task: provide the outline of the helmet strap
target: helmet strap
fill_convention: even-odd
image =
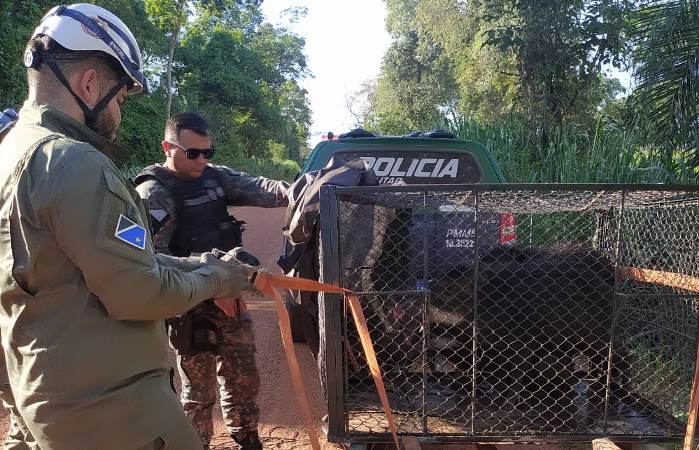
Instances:
[[[97,104],[94,108],[89,108],[87,104],[75,93],[67,80],[58,66],[53,56],[45,52],[42,56],[44,61],[49,67],[57,78],[71,94],[74,98],[83,112],[85,119],[85,125],[94,131],[99,113],[104,109],[111,100],[115,97],[122,87],[128,84],[132,80],[128,75],[124,75],[116,84]]]

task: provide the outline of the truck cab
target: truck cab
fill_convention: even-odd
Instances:
[[[476,142],[458,139],[451,133],[441,130],[411,133],[403,136],[380,136],[362,129],[355,129],[334,139],[321,141],[313,150],[302,167],[302,173],[323,169],[331,159],[339,157],[343,160],[362,158],[374,172],[380,185],[389,186],[435,184],[501,184],[506,182],[498,164],[485,146]],[[483,214],[476,222],[472,208],[446,205],[440,208],[439,215],[428,209],[411,211],[411,234],[422,235],[426,227],[431,238],[431,254],[440,256],[441,261],[434,261],[430,273],[438,273],[458,269],[467,269],[476,258],[477,251],[482,253],[494,247],[511,245],[516,242],[515,220],[512,214],[493,215],[486,218]],[[474,235],[479,234],[480,249],[476,249]],[[445,260],[452,263],[444,264]]]
[[[457,139],[453,134],[440,130],[417,132],[402,136],[380,136],[362,129],[355,129],[338,137],[321,141],[312,151],[306,160],[299,175],[324,169],[333,160],[348,161],[361,158],[374,173],[380,186],[395,186],[437,184],[503,184],[505,179],[498,165],[486,147],[476,142]],[[509,246],[517,241],[513,214],[482,213],[477,217],[474,208],[450,204],[431,208],[407,208],[397,212],[401,219],[390,225],[387,234],[407,257],[407,269],[417,274],[427,271],[432,276],[442,276],[448,272],[468,270],[480,254],[500,246]],[[304,341],[293,304],[290,300],[287,304],[294,327],[294,341]],[[429,289],[432,280],[425,274],[405,288]],[[425,260],[421,255],[424,235],[429,236],[428,268],[424,267]]]
[[[505,183],[505,179],[494,159],[486,147],[476,142],[458,139],[452,134],[439,129],[429,132],[417,132],[402,136],[379,136],[362,129],[357,129],[341,134],[338,139],[320,141],[312,151],[302,167],[301,174],[322,169],[333,156],[344,155],[348,159],[355,157],[361,158],[368,162],[382,185],[443,184]]]

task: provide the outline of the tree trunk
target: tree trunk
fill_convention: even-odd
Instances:
[[[172,92],[172,67],[174,59],[174,52],[177,45],[178,37],[181,26],[180,20],[178,19],[173,30],[172,35],[170,41],[168,58],[167,67],[167,84],[166,88],[167,98],[167,117],[169,118],[171,114]]]

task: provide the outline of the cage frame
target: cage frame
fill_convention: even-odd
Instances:
[[[547,184],[526,183],[520,184],[417,185],[405,186],[368,186],[350,187],[322,186],[320,193],[320,212],[321,282],[340,285],[341,271],[339,207],[341,198],[359,194],[377,194],[403,192],[419,194],[432,193],[469,192],[474,193],[519,191],[552,192],[560,191],[571,192],[621,192],[623,198],[626,192],[682,192],[699,194],[699,185],[586,184]],[[339,294],[321,293],[318,300],[323,306],[321,310],[323,324],[336,324],[321,328],[321,341],[326,353],[324,385],[327,398],[328,416],[328,439],[332,442],[386,442],[389,436],[381,433],[354,435],[348,431],[349,416],[345,406],[347,388],[346,365],[343,340],[346,333],[342,298]],[[419,437],[422,442],[449,443],[492,443],[501,442],[538,443],[588,443],[594,438],[604,438],[606,434],[591,436],[590,434],[497,436],[481,435],[461,435],[410,433],[406,435]],[[624,435],[615,437],[623,442],[658,442],[677,441],[680,437],[660,435]],[[622,199],[620,221],[624,218],[625,211]]]

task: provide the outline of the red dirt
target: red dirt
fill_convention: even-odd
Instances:
[[[257,352],[257,362],[261,377],[261,392],[258,399],[261,412],[260,427],[260,435],[265,449],[279,449],[288,450],[309,448],[309,443],[295,398],[283,349],[273,300],[257,298],[247,301],[254,323]],[[238,208],[235,212],[236,216],[248,223],[244,238],[247,249],[259,258],[263,266],[274,273],[279,271],[275,261],[282,249],[282,238],[281,229],[284,209]],[[306,384],[307,391],[315,416],[319,433],[320,429],[320,419],[325,413],[325,409],[314,360],[309,350],[304,345],[296,344],[296,351]],[[212,450],[222,450],[234,447],[233,442],[228,436],[221,417],[220,409],[217,404],[214,419],[215,434],[212,444]],[[9,426],[8,416],[4,409],[0,407],[0,437],[3,440]],[[338,449],[335,445],[329,444],[322,440],[325,449]]]
[[[253,319],[256,339],[258,369],[261,375],[261,392],[258,399],[261,412],[260,427],[260,435],[265,449],[279,449],[286,450],[310,448],[289,376],[289,372],[281,342],[274,305],[271,299],[256,298],[250,299],[247,303]],[[281,232],[284,209],[278,209],[247,208],[235,209],[236,218],[247,221],[247,230],[244,235],[246,248],[260,259],[262,266],[273,272],[279,271],[275,261],[281,251],[283,242]],[[305,345],[296,344],[296,350],[312,409],[315,415],[317,429],[324,449],[339,449],[343,447],[327,443],[320,432],[320,419],[326,412],[319,383],[314,359]],[[226,450],[236,447],[228,436],[221,417],[220,409],[217,404],[214,414],[215,435],[212,444],[212,450]],[[0,438],[4,438],[8,428],[8,417],[4,409],[0,408]],[[507,445],[499,447],[509,450],[538,447],[530,446]],[[548,450],[562,448],[554,446],[544,446]]]

